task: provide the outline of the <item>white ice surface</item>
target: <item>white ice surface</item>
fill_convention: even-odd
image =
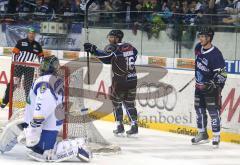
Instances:
[[[187,136],[140,128],[139,132],[139,136],[136,138],[122,138],[116,137],[112,134],[112,130],[115,125],[109,122],[97,121],[95,125],[106,139],[111,143],[119,145],[122,149],[121,153],[113,155],[94,155],[94,157],[89,165],[157,165],[155,164],[164,165],[240,165],[240,145],[231,144],[222,142],[219,149],[213,149],[211,143],[199,146],[195,146],[191,145],[190,141],[191,137]],[[4,154],[0,154],[0,165],[4,165],[9,164],[13,165],[44,164],[30,160],[26,155],[27,149],[23,146],[17,145],[12,151]],[[63,162],[63,164],[78,164],[80,163],[77,159],[66,162]],[[127,125],[126,129],[130,128]]]

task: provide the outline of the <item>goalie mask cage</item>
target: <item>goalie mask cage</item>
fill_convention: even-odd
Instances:
[[[81,110],[84,110],[84,101],[82,95],[78,93],[83,89],[83,68],[78,68],[77,63],[71,62],[71,64],[62,66],[59,70],[58,74],[63,77],[64,81],[64,102],[65,117],[61,136],[63,139],[70,138],[85,138],[89,147],[93,152],[100,153],[111,153],[118,152],[121,150],[119,146],[113,145],[108,142],[100,133],[93,123],[91,118],[87,115],[87,111],[82,112]],[[39,77],[40,70],[39,69],[40,64],[32,63],[16,62],[12,62],[11,67],[9,107],[9,120],[13,120],[16,118],[23,117],[24,112],[24,108],[26,104],[26,99],[33,82]],[[21,73],[21,78],[19,79],[14,78],[15,72]],[[32,72],[33,76],[29,76],[26,72]],[[18,81],[17,83],[13,81]]]

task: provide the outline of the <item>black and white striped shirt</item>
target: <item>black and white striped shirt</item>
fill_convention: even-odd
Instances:
[[[43,51],[41,46],[37,41],[29,42],[29,41],[26,37],[26,39],[19,40],[16,45],[13,49],[12,51],[14,54],[14,61],[17,62],[34,62],[37,57],[38,59],[38,61],[41,62],[43,58]]]

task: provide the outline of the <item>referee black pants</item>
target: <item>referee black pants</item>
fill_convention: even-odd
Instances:
[[[29,67],[17,65],[14,68],[14,77],[16,77],[20,79],[24,76],[24,86],[25,94],[25,98],[26,100],[28,96],[33,82],[34,74],[34,69],[33,67]],[[10,93],[10,82],[9,84],[8,82],[7,87],[5,91],[5,94],[2,101],[3,104],[8,104],[9,102],[9,96],[12,95],[13,95],[13,92],[18,84],[14,85],[13,83],[13,90],[11,91],[12,93]]]

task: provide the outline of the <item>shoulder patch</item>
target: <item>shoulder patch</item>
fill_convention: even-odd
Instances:
[[[42,83],[40,89],[40,93],[44,93],[45,92],[47,88],[47,84],[46,83]]]

